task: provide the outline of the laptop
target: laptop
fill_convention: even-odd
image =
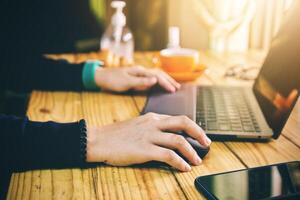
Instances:
[[[198,86],[190,84],[184,84],[180,90],[173,94],[163,92],[160,90],[154,90],[151,92],[145,107],[142,113],[152,112],[171,115],[186,115],[197,123],[207,134],[211,138],[215,140],[254,139],[256,140],[277,139],[285,125],[299,97],[300,87],[300,24],[298,20],[300,17],[300,12],[296,12],[299,6],[292,9],[277,35],[273,40],[270,50],[256,79],[252,87],[220,86]]]

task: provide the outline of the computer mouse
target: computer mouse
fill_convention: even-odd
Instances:
[[[186,134],[187,133],[182,132],[178,132],[174,134],[176,134],[181,135],[188,141],[197,153],[202,160],[208,153],[210,149],[210,147],[206,147],[201,144],[196,140]]]
[[[191,145],[197,153],[202,160],[208,153],[210,149],[210,147],[205,147],[202,145],[196,140],[187,135],[186,133],[182,132],[175,132],[174,134],[182,135]],[[151,161],[137,166],[155,167],[169,167],[169,165],[165,163],[158,161]],[[175,151],[178,155],[182,157],[185,161],[189,162],[182,154],[176,151]]]

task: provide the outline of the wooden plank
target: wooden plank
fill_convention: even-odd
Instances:
[[[283,135],[300,148],[300,136],[299,132],[300,128],[300,101],[299,99],[297,103],[295,106],[283,131]]]
[[[211,150],[200,166],[196,166],[192,167],[192,171],[187,173],[183,173],[177,172],[174,173],[183,190],[188,198],[189,199],[197,199],[204,198],[196,189],[194,185],[194,180],[199,176],[224,172],[236,170],[240,169],[244,169],[245,167],[227,147],[221,142],[213,142],[211,146]]]
[[[296,145],[292,143],[284,137],[280,136],[277,140],[273,140],[267,143],[242,142],[230,142],[226,143],[231,150],[243,161],[247,167],[254,167],[264,165],[284,162],[291,161],[300,160],[300,149]]]
[[[105,59],[105,54],[104,54],[100,52],[92,52],[88,53],[84,53],[74,54],[75,55],[74,62],[77,63],[85,62],[87,60],[100,60],[104,61]]]
[[[79,63],[83,62],[87,60],[104,60],[105,58],[103,53],[99,52],[89,52],[91,53],[86,53],[68,54],[56,54],[46,55],[46,57],[56,60],[65,60],[71,63]]]
[[[46,57],[54,60],[65,60],[71,63],[75,63],[76,62],[75,58],[76,59],[74,54],[52,54],[50,55],[46,55]]]
[[[95,190],[92,180],[92,176],[91,169],[84,170],[76,169],[67,169],[65,170],[38,170],[21,173],[15,173],[12,177],[9,190],[8,199],[68,199],[72,198],[77,199],[95,199],[96,197],[94,192]],[[51,120],[61,122],[67,122],[76,121],[82,118],[81,98],[80,94],[67,92],[69,93],[57,92],[53,93],[47,92],[33,92],[31,97],[27,114],[31,120],[42,121],[46,121]]]
[[[185,199],[184,195],[171,172],[161,169],[156,169],[121,167],[100,166],[93,170],[93,176],[96,187],[96,194],[99,199]],[[113,123],[119,121],[130,119],[139,115],[139,111],[137,109],[134,101],[131,96],[127,96],[105,93],[82,93],[82,103],[84,116],[90,126],[99,126]]]
[[[8,190],[7,199],[16,199],[17,190],[18,184],[17,186],[18,182],[19,174],[16,174],[12,175],[10,182],[10,185]]]
[[[299,118],[295,118],[292,116],[288,121],[286,126],[283,131],[283,136],[290,140],[293,143],[300,148],[300,133],[299,135],[300,123]]]

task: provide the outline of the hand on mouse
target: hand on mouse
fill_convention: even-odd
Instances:
[[[139,91],[143,91],[148,89],[155,85],[155,84],[159,84],[161,87],[170,92],[174,92],[181,87],[179,83],[178,83],[171,77],[161,70],[157,69],[149,69],[139,66],[133,66],[135,67],[113,68],[98,68],[95,74],[95,81],[98,86],[104,89],[113,91],[118,92],[123,92],[131,89]]]
[[[211,142],[202,129],[195,123],[186,116],[171,116],[149,113],[134,119],[105,126],[98,128],[88,127],[87,150],[87,162],[102,162],[116,166],[124,166],[144,163],[150,161],[157,161],[164,162],[177,169],[183,171],[190,171],[191,167],[185,160],[174,152],[177,151],[193,164],[198,166],[201,162],[201,159],[196,152],[183,136],[171,133],[169,132],[180,131],[184,131],[190,136],[194,138],[200,143],[205,146],[209,146]]]

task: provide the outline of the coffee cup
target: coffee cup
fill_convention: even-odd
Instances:
[[[199,55],[198,51],[192,49],[182,48],[176,48],[172,49],[167,49],[161,50],[159,55],[160,67],[167,72],[172,73],[182,73],[191,72],[195,71],[197,67],[199,64]]]

